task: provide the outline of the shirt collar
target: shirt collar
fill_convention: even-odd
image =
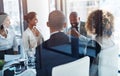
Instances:
[[[59,32],[60,31],[56,31],[51,33],[50,32],[50,36]]]
[[[51,33],[50,32],[50,36],[59,32],[64,32],[62,31],[55,31]]]

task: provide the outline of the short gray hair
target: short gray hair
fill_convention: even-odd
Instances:
[[[58,10],[54,10],[56,11],[52,11],[49,15],[48,21],[49,23],[49,27],[51,27],[55,29],[62,29],[64,24],[66,21],[65,15],[60,11]]]

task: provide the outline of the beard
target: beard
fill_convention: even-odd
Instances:
[[[78,27],[78,23],[77,22],[75,23],[71,23],[72,27]]]

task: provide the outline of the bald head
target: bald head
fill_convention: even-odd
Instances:
[[[52,11],[49,15],[48,22],[48,26],[51,28],[55,28],[53,29],[59,30],[63,28],[64,27],[64,23],[66,23],[66,19],[64,15],[61,11],[55,10],[56,11]]]

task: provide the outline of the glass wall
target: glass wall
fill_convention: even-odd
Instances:
[[[11,29],[13,29],[13,30],[17,36],[21,36],[21,29],[22,31],[21,26],[22,26],[20,16],[23,14],[20,14],[20,9],[21,11],[20,7],[19,3],[20,5],[19,0],[3,0],[4,6],[4,12],[5,12],[9,15],[11,23],[10,26],[11,24]]]
[[[69,20],[69,16],[70,12],[75,11],[77,12],[80,18],[80,20],[85,22],[89,13],[94,10],[99,8],[99,1],[97,0],[66,0],[65,5],[66,3],[66,7],[63,8],[66,8],[67,19],[68,23],[68,27],[70,27],[70,25],[69,22],[70,24]]]
[[[56,9],[56,7],[55,0],[48,0],[49,2],[49,12],[50,12]]]
[[[103,9],[111,12],[114,16],[114,39],[115,43],[117,43],[120,47],[120,4],[119,6],[120,0],[112,0],[114,1],[108,0],[100,0],[100,9]]]
[[[112,0],[114,1],[108,0],[62,0],[65,2],[63,2],[65,6],[66,7],[62,7],[66,9],[66,10],[62,12],[66,12],[67,19],[68,29],[70,27],[69,16],[70,12],[74,11],[78,12],[78,14],[80,18],[80,20],[86,22],[86,20],[90,12],[96,9],[101,9],[109,11],[114,15],[114,27],[115,25],[114,38],[115,42],[118,43],[119,47],[120,45],[119,41],[120,43],[120,29],[119,31],[120,27],[119,24],[120,26],[120,10],[119,12],[120,8],[120,4],[119,6],[120,0]]]

